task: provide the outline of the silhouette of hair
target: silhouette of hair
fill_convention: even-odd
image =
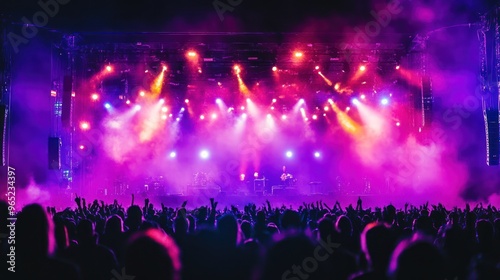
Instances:
[[[425,240],[417,235],[412,239],[404,240],[397,246],[392,255],[390,263],[389,274],[389,279],[402,280],[415,280],[420,279],[437,280],[441,280],[445,278],[445,260],[438,248],[429,241]]]
[[[387,269],[393,249],[394,245],[394,241],[392,237],[392,232],[386,224],[382,223],[375,222],[367,225],[364,229],[361,235],[361,246],[362,250],[366,257],[366,260],[372,265],[373,269],[385,273]]]
[[[105,225],[105,233],[108,234],[114,234],[118,233],[123,232],[123,221],[121,217],[115,214],[108,218]]]
[[[126,249],[125,265],[127,274],[136,280],[155,279],[179,279],[179,275],[181,267],[179,250],[173,239],[160,230],[154,229],[150,229],[143,232],[139,232],[132,236]]]
[[[55,248],[54,231],[53,223],[43,207],[38,204],[29,204],[23,208],[21,212],[18,214],[16,224],[16,246],[18,256],[20,261],[29,259],[33,260],[45,258],[53,253]]]

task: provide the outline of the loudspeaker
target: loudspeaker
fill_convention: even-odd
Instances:
[[[499,116],[499,111],[496,109],[488,109],[483,112],[484,116],[485,123],[486,137],[486,159],[489,166],[499,165],[499,143],[500,139]]]
[[[422,79],[421,95],[422,105],[422,125],[423,127],[427,127],[431,124],[432,120],[433,98],[432,94],[431,79],[429,76],[423,76]]]
[[[1,156],[0,160],[1,162],[1,166],[5,166],[6,164],[6,156],[7,152],[6,147],[6,136],[7,120],[8,110],[6,106],[7,105],[0,105],[0,134]]]
[[[49,169],[52,170],[60,170],[61,168],[61,145],[62,147],[61,139],[58,137],[49,137],[48,146],[48,159]]]
[[[63,127],[67,128],[71,127],[72,121],[72,85],[73,81],[71,76],[64,76],[63,81],[62,102],[61,120]]]

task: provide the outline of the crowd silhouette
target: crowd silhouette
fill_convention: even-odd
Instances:
[[[34,204],[26,205],[16,216],[15,272],[7,271],[9,246],[4,238],[1,243],[2,279],[19,279],[104,280],[181,279],[185,280],[204,279],[239,279],[244,280],[301,279],[500,279],[500,213],[494,206],[478,204],[474,207],[446,209],[443,205],[406,205],[401,209],[388,205],[378,208],[363,208],[362,200],[358,199],[355,206],[342,207],[338,202],[331,207],[323,202],[305,203],[296,209],[289,207],[273,207],[269,201],[261,206],[249,204],[240,209],[234,206],[219,209],[217,201],[210,199],[206,206],[190,208],[187,201],[175,208],[162,205],[156,208],[147,198],[141,206],[134,204],[124,206],[115,201],[111,205],[95,200],[87,204],[84,198],[76,197],[74,206],[57,212],[55,208]],[[0,204],[1,223],[6,223],[8,215],[8,204],[2,200]],[[0,231],[3,237],[7,236],[7,224],[1,224]]]

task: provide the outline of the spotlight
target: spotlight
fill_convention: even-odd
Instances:
[[[168,108],[164,106],[165,107],[162,107],[161,111],[163,112],[167,112],[168,110]]]
[[[141,105],[138,104],[134,106],[134,109],[137,111],[141,110]]]
[[[272,116],[271,114],[267,114],[266,117],[267,118],[269,119],[273,117]]]
[[[241,173],[239,179],[240,177],[240,181],[245,181],[245,174],[242,173],[242,175]]]
[[[215,102],[217,102],[215,103],[220,105],[222,102],[223,101],[219,98],[217,98]]]
[[[173,115],[174,114],[169,114],[170,119]]]
[[[167,118],[167,116],[166,115],[162,115],[161,118],[162,120],[166,120]]]
[[[80,123],[80,128],[83,130],[88,130],[90,127],[89,123],[84,121]]]
[[[363,100],[367,99],[365,98],[367,97],[363,94],[359,97]]]
[[[145,92],[144,91],[140,91],[140,93],[139,93],[141,97],[144,97],[145,96]]]
[[[259,173],[258,172],[254,172],[254,177],[257,178],[259,177]]]
[[[246,119],[247,118],[247,114],[245,113],[243,113],[242,116],[243,119]]]
[[[282,120],[286,120],[287,118],[287,116],[286,115],[282,115],[281,118]]]
[[[288,151],[285,153],[286,157],[291,158],[293,155],[292,151]]]
[[[314,152],[314,156],[315,158],[319,158],[321,156],[320,152]]]
[[[299,104],[304,104],[305,102],[305,100],[301,98],[299,101]]]
[[[332,99],[328,99],[328,103],[331,104],[333,104],[333,100]]]
[[[184,101],[187,105],[189,103],[189,99],[185,99]]]
[[[177,152],[173,151],[172,152],[171,151],[169,155],[170,157],[171,158],[175,158],[176,157],[176,153]]]
[[[128,105],[131,103],[130,100],[127,100],[126,103]]]
[[[395,69],[398,70],[400,69],[400,65],[396,65]]]
[[[315,70],[319,70],[321,68],[319,66],[315,66]]]
[[[180,118],[178,116],[176,119],[177,122],[180,122]]]
[[[237,65],[236,64],[233,68],[236,74],[239,75],[241,71],[241,68]]]
[[[386,98],[382,98],[384,99],[381,99],[381,104],[383,105],[387,105],[389,102],[390,101]]]
[[[91,95],[91,99],[94,101],[98,100],[99,99],[99,95],[96,93],[95,93]]]
[[[209,152],[206,150],[202,150],[200,153],[200,157],[203,159],[208,159],[209,155]]]
[[[365,71],[366,70],[366,66],[365,65],[361,65],[359,68],[360,71]]]
[[[197,53],[193,51],[188,51],[187,56],[192,58],[197,56]]]
[[[205,119],[205,116],[204,115],[200,115],[200,119],[203,120]]]
[[[222,83],[221,82],[217,82],[218,86],[222,86]]]
[[[336,83],[334,86],[334,88],[335,90],[339,90],[340,88],[340,83]]]
[[[240,107],[241,110],[245,110],[245,107],[243,106]]]
[[[325,118],[327,116],[325,112],[323,115]]]
[[[396,122],[396,126],[400,126],[401,125],[400,122]]]
[[[251,102],[251,100],[252,99],[248,98],[246,100],[247,103]]]
[[[272,103],[276,103],[277,101],[276,97],[275,99],[274,97],[272,100]]]
[[[217,114],[214,113],[211,115],[212,119],[216,119],[217,118]]]
[[[276,108],[273,106],[271,106],[271,110],[274,110]]]
[[[167,66],[164,65],[162,68],[163,71],[167,71]]]
[[[108,65],[107,67],[106,65],[106,71],[111,72],[113,70],[112,66]]]
[[[350,107],[346,107],[346,111],[350,111],[351,108]]]
[[[159,102],[160,104],[164,104],[165,102],[165,100],[164,99],[160,99]]]
[[[185,110],[185,108],[183,106],[180,110],[180,112],[184,112]]]
[[[324,111],[329,111],[329,107],[327,106],[325,106],[324,109]]]
[[[110,109],[111,108],[111,104],[109,103],[105,103],[104,106],[106,109]]]
[[[303,57],[303,53],[299,51],[296,51],[294,54],[294,55],[296,58],[300,58]]]
[[[317,118],[317,115],[313,115],[312,118],[313,120],[317,120],[318,116]]]
[[[275,66],[273,66],[272,69],[273,72],[275,72],[279,69]]]
[[[80,145],[79,148],[81,150],[85,149],[85,146],[84,145]]]
[[[354,98],[353,97],[352,102],[354,105],[359,105],[360,103],[360,101],[358,99]]]

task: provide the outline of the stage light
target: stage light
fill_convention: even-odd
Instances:
[[[276,97],[275,99],[274,97],[272,100],[272,103],[276,103],[277,101]]]
[[[272,69],[273,72],[275,72],[279,69],[275,66],[273,66]]]
[[[305,100],[301,98],[299,101],[299,104],[304,104],[305,102]]]
[[[146,73],[147,73],[150,71],[148,70],[143,71]]]
[[[129,100],[127,100],[126,103],[128,105],[132,102]]]
[[[271,110],[274,110],[276,108],[273,106],[271,106]]]
[[[315,158],[319,158],[321,156],[320,152],[314,152],[314,156]]]
[[[200,119],[203,120],[205,119],[205,116],[204,115],[200,115]]]
[[[111,72],[113,70],[112,66],[108,65],[107,67],[106,65],[106,71]]]
[[[365,65],[361,65],[359,68],[360,71],[365,71],[366,70],[366,66]]]
[[[319,66],[315,66],[315,70],[319,70],[321,68]]]
[[[259,177],[259,173],[258,172],[254,172],[254,177],[257,178]]]
[[[162,118],[161,116],[162,120],[166,120],[167,119],[167,115],[162,115]]]
[[[206,150],[202,150],[200,153],[200,157],[203,159],[208,159],[209,155],[209,152]]]
[[[243,113],[242,116],[245,120],[247,118],[247,114],[245,113]]]
[[[286,115],[282,115],[281,118],[282,120],[286,120],[287,118],[287,116]]]
[[[334,86],[334,88],[335,90],[339,90],[340,88],[340,83],[336,83]]]
[[[323,115],[325,118],[327,116],[325,112]]]
[[[358,99],[354,98],[353,97],[352,102],[354,105],[359,105],[360,103],[360,101]]]
[[[240,174],[239,179],[240,177],[240,181],[244,181],[245,179],[245,174],[241,173],[243,174]]]
[[[216,119],[217,118],[217,114],[213,113],[211,116],[212,119]]]
[[[247,103],[251,102],[251,100],[252,99],[248,98],[246,100]]]
[[[172,116],[173,118],[173,114],[169,114],[170,119]]]
[[[245,110],[245,107],[243,106],[240,107],[241,110]]]
[[[313,120],[317,120],[317,115],[313,115],[312,118]]]
[[[217,82],[218,86],[222,86],[222,83],[221,82]]]
[[[83,130],[88,130],[90,127],[89,123],[85,121],[82,121],[80,124],[80,128]]]
[[[141,105],[138,104],[134,106],[134,109],[137,111],[141,110]]]
[[[299,51],[296,51],[294,54],[294,55],[296,58],[300,58],[303,57],[303,53]]]
[[[233,67],[233,68],[236,74],[239,75],[241,73],[241,69],[240,66],[236,65]]]
[[[363,94],[359,97],[363,100],[367,99],[365,98],[367,97]]]
[[[184,101],[187,105],[189,103],[189,99],[185,99]]]
[[[273,117],[272,116],[271,114],[267,114],[266,117],[267,118],[269,119]]]
[[[91,95],[91,99],[94,101],[98,100],[99,99],[99,95],[96,93],[95,93]]]
[[[74,97],[76,97],[76,93],[74,92],[72,92],[71,96]]]
[[[200,68],[198,68],[198,73],[202,74],[200,73],[202,73],[202,69]]]
[[[328,103],[331,104],[333,104],[333,100],[332,99],[328,99]]]
[[[109,103],[105,103],[104,106],[106,109],[110,109],[111,108],[111,104]]]
[[[223,101],[219,98],[217,98],[215,102],[217,102],[215,103],[220,105],[222,102]]]
[[[171,151],[169,155],[170,157],[171,158],[175,158],[176,157],[176,153],[177,152],[173,151],[172,152]]]
[[[324,111],[329,111],[329,107],[327,106],[325,106],[324,109]]]
[[[164,107],[161,108],[162,113],[163,112],[167,112],[168,110],[168,108],[164,106]]]
[[[162,68],[162,71],[167,71],[167,66],[164,65]]]
[[[396,122],[396,126],[400,126],[401,125],[400,122]]]
[[[139,95],[142,97],[146,96],[145,95],[145,92],[144,91],[140,91]]]
[[[84,145],[80,145],[79,148],[81,150],[85,149],[85,146]]]
[[[185,108],[183,106],[180,110],[180,112],[184,112],[185,110]]]
[[[350,107],[346,107],[346,111],[350,111],[351,108]]]
[[[400,65],[396,65],[395,69],[398,70],[400,69]]]
[[[197,53],[193,51],[188,51],[187,56],[192,58],[197,56]]]
[[[285,153],[286,157],[291,158],[293,155],[292,151],[288,151]]]
[[[160,99],[159,102],[159,104],[164,104],[165,102],[165,100],[164,99]]]
[[[389,102],[390,101],[386,98],[382,98],[384,99],[381,99],[381,104],[383,105],[387,105]]]
[[[305,116],[304,121],[308,121],[310,119],[306,117]]]
[[[235,110],[234,109],[233,107],[229,107],[227,110],[227,113],[230,113]]]

